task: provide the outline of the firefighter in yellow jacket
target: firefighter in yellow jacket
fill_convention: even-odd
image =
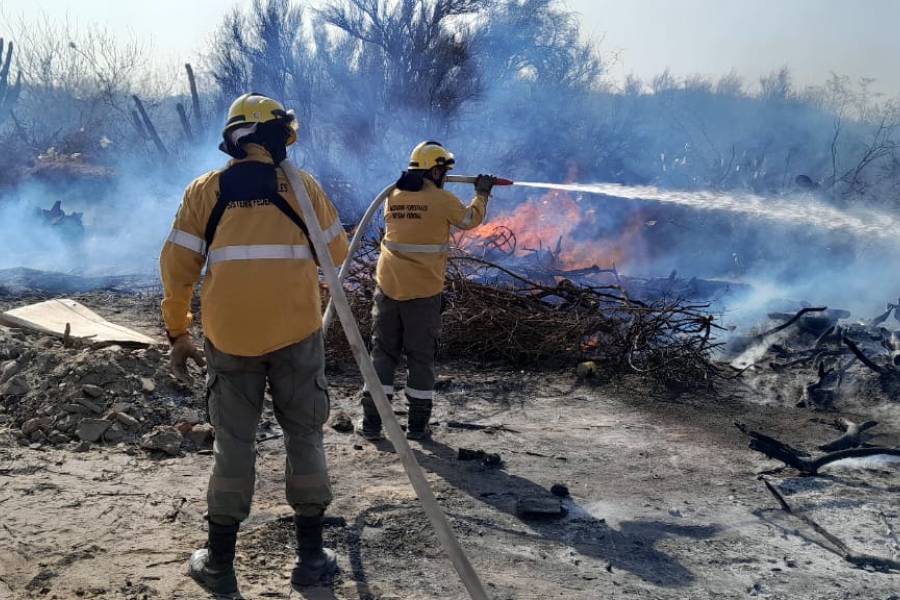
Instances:
[[[286,496],[295,513],[297,558],[291,579],[294,588],[316,583],[336,572],[335,553],[322,544],[323,514],[332,498],[321,434],[330,408],[324,369],[321,305],[316,257],[295,195],[308,194],[327,239],[333,261],[343,262],[349,245],[335,209],[313,176],[302,172],[305,190],[293,190],[279,165],[286,157],[287,147],[297,140],[297,123],[280,103],[257,93],[244,94],[231,105],[220,148],[233,157],[226,168],[203,175],[189,185],[160,259],[165,293],[161,308],[170,342],[173,372],[182,379],[187,378],[186,360],[191,358],[203,366],[203,358],[190,339],[192,291],[206,265],[201,298],[210,421],[215,428],[214,463],[208,486],[208,545],[191,556],[188,573],[209,591],[221,597],[240,597],[233,564],[238,526],[249,515],[255,480],[255,437],[267,384],[271,392],[275,414],[284,432],[286,451]]]
[[[394,374],[402,354],[406,355],[408,370],[405,393],[409,405],[407,431],[408,439],[426,440],[431,434],[428,424],[431,416],[435,383],[434,358],[440,328],[442,297],[446,271],[451,227],[470,230],[483,222],[490,193],[497,178],[480,174],[475,184],[476,195],[468,206],[443,188],[446,175],[454,166],[455,156],[437,142],[427,141],[416,146],[411,155],[408,170],[403,173],[385,203],[385,232],[376,271],[376,288],[373,312],[372,358],[381,383],[389,399],[394,395]],[[364,390],[362,394],[363,420],[357,432],[369,441],[381,439],[382,424],[370,394]]]

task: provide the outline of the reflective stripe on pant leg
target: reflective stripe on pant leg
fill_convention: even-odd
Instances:
[[[324,351],[321,330],[301,342],[268,355],[268,375],[271,386],[275,415],[284,432],[286,452],[286,466],[285,473],[287,501],[298,515],[318,514],[330,504],[332,497],[323,442],[323,425],[327,421],[330,410],[330,402],[327,391],[327,381],[324,374]]]
[[[437,295],[432,297],[405,301],[402,304],[401,312],[403,324],[403,346],[407,357],[408,371],[406,394],[408,398],[413,397],[424,400],[430,400],[433,395],[435,376],[434,360],[440,328],[442,295]]]
[[[394,392],[393,386],[394,375],[401,356],[403,340],[403,329],[400,312],[400,303],[386,296],[380,289],[376,289],[372,312],[372,358],[375,369],[384,388],[385,393],[391,396]]]
[[[249,515],[255,482],[255,435],[262,406],[265,387],[265,373],[259,359],[233,356],[218,351],[207,341],[205,350],[208,363],[208,384],[210,422],[215,427],[214,462],[207,493],[208,511],[211,518],[218,517],[221,522],[229,520],[240,522]]]

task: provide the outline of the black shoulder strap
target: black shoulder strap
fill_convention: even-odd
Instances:
[[[303,232],[307,239],[309,248],[313,258],[318,266],[319,260],[307,226],[300,215],[293,209],[281,195],[276,192],[266,197],[273,204],[299,228]]]
[[[310,236],[308,228],[301,217],[278,192],[276,167],[271,164],[249,161],[235,164],[219,173],[219,196],[212,210],[205,229],[205,239],[207,251],[212,245],[216,231],[223,215],[229,204],[235,202],[265,199],[269,201],[294,223],[306,237],[313,258],[318,265],[318,257]]]
[[[230,201],[220,192],[206,225],[204,238],[205,239],[207,253],[211,246],[217,229],[226,208]]]

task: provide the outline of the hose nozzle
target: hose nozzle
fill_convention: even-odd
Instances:
[[[474,184],[477,178],[476,176],[454,175],[446,175],[446,181],[450,183],[465,183]],[[500,178],[498,177],[495,182],[495,186],[509,186],[514,185],[514,181],[504,178]]]

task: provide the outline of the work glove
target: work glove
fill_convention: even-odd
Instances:
[[[186,384],[191,384],[193,380],[187,369],[187,361],[190,357],[199,367],[205,367],[205,360],[200,350],[195,346],[189,333],[185,333],[171,341],[170,368],[173,375],[180,381]]]
[[[497,179],[495,176],[491,175],[479,174],[476,179],[474,186],[477,194],[490,195],[493,187],[496,183]]]

